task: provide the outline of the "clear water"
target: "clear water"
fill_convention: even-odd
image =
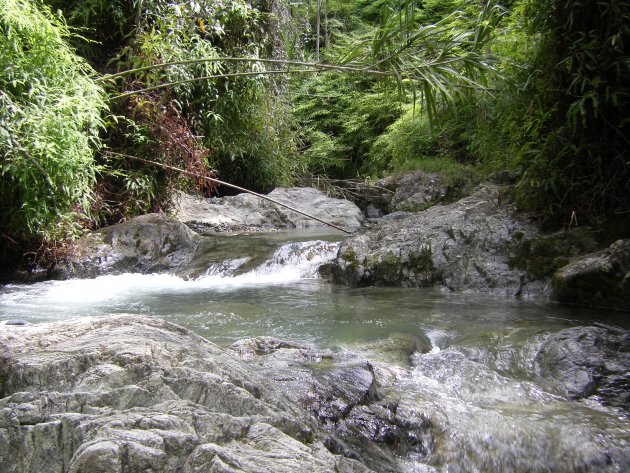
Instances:
[[[0,320],[21,319],[34,323],[109,313],[134,313],[156,316],[181,325],[225,347],[242,338],[266,335],[324,348],[343,347],[379,357],[370,347],[397,334],[428,338],[433,348],[426,354],[416,353],[405,367],[385,357],[378,361],[390,364],[397,377],[392,393],[400,400],[400,409],[430,417],[441,439],[430,458],[406,459],[407,471],[426,471],[420,462],[428,462],[440,472],[630,472],[630,423],[621,411],[602,406],[597,400],[571,401],[546,388],[544,380],[533,379],[527,363],[538,336],[565,328],[599,322],[630,328],[627,314],[567,307],[482,296],[446,293],[431,289],[352,288],[330,285],[317,277],[317,266],[333,258],[337,249],[336,237],[313,241],[287,242],[284,236],[267,237],[234,237],[236,253],[208,264],[204,274],[190,281],[171,275],[124,274],[88,280],[52,281],[30,285],[9,285],[0,289]],[[251,269],[252,255],[264,253],[265,257]]]

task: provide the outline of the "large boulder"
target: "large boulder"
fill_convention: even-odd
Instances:
[[[456,187],[442,175],[437,173],[429,173],[417,170],[401,174],[389,176],[376,181],[368,188],[370,192],[366,194],[364,206],[369,217],[373,217],[400,211],[409,211],[413,212],[420,211],[445,200],[453,200],[454,196],[460,196],[469,190],[469,183],[458,182]]]
[[[452,290],[482,292],[524,297],[534,297],[541,294],[544,286],[543,281],[533,281],[528,272],[514,267],[511,263],[523,241],[538,235],[538,229],[534,224],[515,217],[509,202],[508,194],[502,187],[495,185],[484,185],[471,195],[452,204],[435,206],[420,213],[402,215],[396,219],[385,219],[373,227],[354,234],[342,243],[337,258],[331,267],[325,269],[333,280],[354,286],[373,285],[386,285],[411,287],[442,286]]]
[[[121,223],[100,229],[83,237],[76,243],[74,254],[69,258],[65,266],[59,266],[57,277],[94,277],[101,274],[130,272],[145,273],[175,271],[193,261],[201,241],[200,236],[179,221],[162,214],[146,214]]]
[[[330,435],[318,433],[305,412],[235,355],[184,329],[160,320],[141,316],[117,315],[22,327],[0,327],[0,469],[6,473],[85,472],[120,472],[127,471],[192,473],[209,471],[252,472],[371,472],[364,462],[332,453],[324,446]]]
[[[551,387],[564,396],[574,399],[578,399],[596,396],[607,404],[630,410],[630,331],[610,326],[603,325],[599,327],[577,327],[565,329],[553,334],[540,335],[538,343],[533,343],[536,348],[533,358],[533,372],[543,383],[551,381]]]
[[[213,233],[219,231],[232,231],[270,229],[275,228],[320,226],[324,224],[269,201],[247,193],[219,198],[206,199],[179,193],[176,198],[177,203],[175,215],[177,219],[185,223],[200,233]],[[343,228],[355,228],[361,225],[363,219],[360,209],[350,201],[328,197],[321,191],[311,188],[278,188],[267,195],[271,198],[330,223]]]
[[[579,305],[614,308],[626,310],[630,310],[630,239],[616,241],[606,249],[573,259],[570,263],[555,272],[552,279],[552,297],[561,302]]]

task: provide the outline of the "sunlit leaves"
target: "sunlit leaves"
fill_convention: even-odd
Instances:
[[[94,73],[88,65],[71,51],[66,41],[70,33],[60,19],[44,9],[40,10],[27,0],[0,0],[0,22],[4,31],[0,36],[0,147],[2,154],[2,179],[0,183],[0,205],[3,209],[0,224],[4,231],[20,237],[32,234],[49,237],[58,232],[57,223],[69,219],[72,213],[86,208],[95,177],[94,150],[99,144],[98,134],[101,126],[101,113],[105,107],[103,90],[91,79]]]

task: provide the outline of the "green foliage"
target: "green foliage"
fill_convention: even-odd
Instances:
[[[345,26],[333,32],[333,46],[322,55],[331,62],[351,66],[357,71],[368,70],[374,72],[372,76],[358,73],[342,76],[320,76],[303,80],[296,89],[296,121],[305,129],[302,134],[304,163],[310,172],[330,174],[336,177],[349,177],[360,173],[379,174],[389,166],[392,154],[379,156],[384,147],[393,146],[423,148],[426,144],[421,135],[405,138],[406,144],[378,144],[378,138],[402,113],[401,104],[407,102],[418,103],[418,113],[431,120],[443,114],[446,105],[473,99],[476,91],[483,88],[486,73],[492,70],[485,48],[491,30],[502,16],[497,8],[480,9],[478,3],[464,2],[426,2],[442,8],[461,8],[442,17],[434,10],[428,13],[418,1],[400,1],[362,2],[354,8],[354,15],[348,13],[348,2],[335,2]],[[396,159],[408,163],[414,160],[395,151]],[[409,122],[404,119],[400,127],[405,128]]]
[[[401,113],[401,105],[398,97],[391,93],[379,92],[373,80],[363,78],[356,80],[355,76],[327,73],[303,78],[294,100],[296,121],[300,124],[300,135],[303,145],[302,159],[305,170],[311,173],[339,177],[355,176],[363,169],[364,161],[373,142]]]
[[[630,206],[630,188],[628,151],[628,108],[630,104],[630,57],[628,53],[630,38],[630,5],[624,0],[611,0],[596,2],[582,2],[575,0],[556,0],[550,3],[531,0],[525,4],[539,14],[533,16],[532,23],[547,33],[541,37],[527,91],[532,98],[530,112],[524,125],[524,148],[521,158],[523,177],[519,187],[519,202],[551,222],[568,224],[571,219],[596,223],[603,215],[626,211]]]
[[[37,237],[50,240],[65,237],[76,229],[77,215],[84,215],[89,208],[91,192],[96,170],[93,154],[100,144],[99,135],[102,126],[101,113],[106,109],[103,90],[93,81],[94,71],[70,49],[66,39],[72,36],[64,22],[45,8],[39,9],[29,0],[0,0],[0,22],[3,32],[0,36],[0,151],[1,155],[0,208],[0,231],[7,237],[22,241]]]
[[[93,64],[100,67],[106,66],[108,61],[115,55],[126,38],[142,18],[141,14],[147,6],[154,4],[157,0],[80,0],[76,1],[58,0],[43,0],[53,12],[57,11],[61,13],[71,27],[81,34],[67,38],[68,42],[75,48],[80,55],[88,60]]]
[[[426,115],[421,115],[415,106],[408,106],[404,115],[388,128],[386,132],[377,139],[370,151],[370,168],[376,170],[383,170],[388,172],[412,169],[420,161],[432,158],[437,152],[437,147],[434,138],[434,133],[431,128]]]
[[[423,24],[422,10],[415,0],[406,0],[401,2],[389,2],[382,8],[380,21],[370,38],[357,41],[356,46],[345,54],[341,61],[345,63],[362,64],[367,68],[393,72],[399,91],[409,91],[423,101],[424,109],[430,118],[436,115],[441,104],[452,102],[455,98],[466,95],[469,91],[483,88],[486,73],[492,72],[491,62],[484,51],[492,26],[500,17],[498,8],[483,8],[474,19],[462,11],[455,11],[450,15],[432,24]]]
[[[207,161],[224,180],[260,191],[265,191],[289,181],[293,154],[292,141],[288,124],[288,108],[277,85],[263,76],[228,76],[244,72],[266,72],[265,64],[255,62],[240,64],[229,62],[214,61],[182,64],[166,68],[142,71],[135,77],[136,83],[127,82],[128,87],[147,86],[164,83],[177,83],[170,90],[161,94],[162,101],[173,104],[196,136],[200,137],[199,144],[207,150]],[[235,0],[228,2],[202,2],[164,5],[153,12],[145,28],[138,33],[122,55],[120,63],[129,68],[135,68],[168,62],[218,57],[258,57],[268,46],[265,28],[269,26],[267,15],[244,1]]]
[[[366,173],[395,173],[413,170],[421,170],[425,172],[441,174],[446,180],[447,185],[457,187],[466,185],[476,173],[473,167],[467,163],[469,155],[462,151],[461,145],[453,144],[453,136],[447,127],[440,127],[439,132],[430,123],[427,116],[419,113],[416,107],[408,106],[407,111],[378,138],[370,150],[370,159],[365,168]],[[463,153],[467,159],[461,158]]]

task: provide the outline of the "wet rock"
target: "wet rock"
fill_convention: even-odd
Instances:
[[[176,218],[202,233],[250,230],[269,230],[274,228],[323,226],[324,224],[266,200],[247,193],[219,198],[204,199],[180,193],[177,198]],[[360,209],[348,200],[329,198],[321,191],[311,188],[277,188],[268,195],[271,198],[326,221],[345,228],[355,228],[361,225],[363,219]]]
[[[430,423],[424,418],[406,416],[404,410],[398,411],[397,400],[390,399],[379,383],[385,380],[378,375],[380,371],[364,358],[349,352],[318,351],[302,346],[281,347],[279,343],[272,341],[272,345],[276,348],[266,354],[257,349],[245,351],[244,357],[255,370],[274,383],[288,397],[313,415],[324,429],[332,435],[324,441],[331,452],[351,458],[365,458],[372,469],[384,472],[401,470],[401,462],[410,454],[426,457],[432,449],[433,441]],[[239,342],[230,348],[242,354],[242,346],[268,346],[270,340],[258,338]],[[259,353],[255,358],[251,353]]]
[[[231,345],[230,347],[233,351],[237,352],[240,358],[245,360],[254,358],[261,355],[266,355],[274,352],[280,349],[301,349],[305,347],[295,343],[266,336],[261,336],[252,338],[240,340]]]
[[[613,327],[609,328],[595,327],[576,327],[563,330],[545,337],[534,358],[536,376],[552,378],[554,387],[564,395],[574,399],[584,398],[595,395],[602,399],[604,403],[630,410],[630,332]]]
[[[373,342],[365,344],[364,350],[368,352],[373,352],[378,353],[379,358],[391,363],[401,366],[410,366],[412,355],[419,353],[428,353],[433,347],[431,341],[422,333],[415,334],[411,333],[394,332],[390,334],[386,338]]]
[[[552,281],[552,297],[561,302],[579,305],[602,307],[630,310],[630,239],[616,241],[608,248],[604,250],[579,257],[554,273]]]
[[[361,205],[365,208],[367,217],[379,217],[383,215],[401,211],[408,211],[415,212],[427,209],[431,206],[447,200],[451,201],[466,194],[472,190],[473,180],[453,182],[438,173],[428,173],[421,171],[412,171],[405,173],[386,177],[378,180],[369,188],[370,192],[366,194],[365,201]]]
[[[157,472],[203,472],[207,471],[268,472],[317,471],[366,472],[370,469],[362,462],[330,453],[307,414],[232,353],[222,350],[206,340],[172,324],[141,316],[117,315],[47,324],[0,328],[0,371],[2,391],[0,395],[0,463],[3,472],[119,472],[130,471]]]
[[[343,242],[333,267],[329,268],[333,280],[353,286],[386,285],[409,287],[442,286],[452,290],[491,293],[529,298],[541,295],[544,285],[543,281],[533,281],[527,271],[512,267],[511,261],[524,239],[538,235],[538,229],[532,224],[515,217],[504,188],[486,184],[470,196],[449,205],[434,206],[423,212],[392,221],[384,221],[374,227],[353,235]]]

